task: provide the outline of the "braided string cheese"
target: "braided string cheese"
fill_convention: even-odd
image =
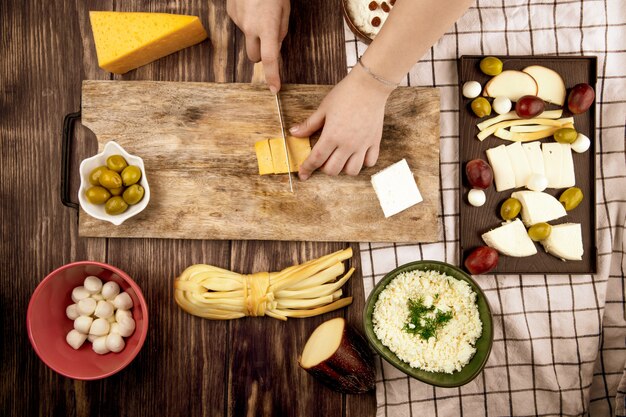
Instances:
[[[175,281],[175,300],[180,307],[191,314],[210,319],[235,319],[247,316],[268,316],[282,320],[292,317],[304,318],[321,314],[341,308],[351,304],[352,297],[341,298],[343,293],[341,288],[354,272],[353,267],[339,279],[336,279],[346,271],[343,261],[352,257],[352,248],[347,248],[311,261],[289,267],[279,272],[261,272],[249,275],[244,275],[209,265],[201,264],[193,265],[184,270]]]

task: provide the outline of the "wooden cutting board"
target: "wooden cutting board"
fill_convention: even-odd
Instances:
[[[100,151],[108,141],[115,140],[129,152],[143,158],[151,191],[151,201],[144,211],[117,227],[89,216],[81,211],[79,218],[79,235],[94,237],[133,237],[204,239],[244,239],[313,241],[427,242],[436,240],[438,232],[439,170],[439,90],[428,88],[399,88],[392,93],[387,104],[380,156],[376,166],[362,171],[360,175],[331,177],[317,172],[306,182],[295,181],[293,194],[289,192],[287,175],[259,176],[254,145],[259,140],[280,136],[280,126],[273,96],[265,87],[246,84],[134,81],[84,81],[82,89],[82,123],[96,134]],[[423,202],[386,220],[370,182],[370,175],[404,158],[408,160],[423,198]],[[317,107],[332,86],[308,85],[284,85],[281,96],[286,127],[304,121]]]

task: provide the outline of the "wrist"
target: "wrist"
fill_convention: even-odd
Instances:
[[[352,69],[348,75],[348,77],[353,79],[361,86],[374,93],[378,96],[383,98],[386,100],[391,93],[398,86],[392,83],[382,81],[372,72],[367,70],[359,64],[357,64]]]

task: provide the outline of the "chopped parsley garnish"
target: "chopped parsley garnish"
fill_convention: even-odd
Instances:
[[[448,322],[452,319],[453,315],[451,311],[447,312],[443,312],[440,310],[435,311],[435,305],[429,307],[425,306],[421,297],[416,300],[410,299],[408,301],[409,314],[408,321],[402,329],[411,334],[418,334],[422,339],[427,340],[432,337],[436,336],[437,331],[443,327]]]

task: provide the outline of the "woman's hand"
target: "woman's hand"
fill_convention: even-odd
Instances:
[[[377,162],[384,118],[385,102],[394,88],[383,84],[373,78],[357,65],[340,83],[336,85],[324,99],[315,113],[304,122],[291,128],[290,132],[293,136],[302,137],[309,136],[323,127],[320,138],[299,170],[299,176],[302,181],[308,179],[313,171],[321,167],[321,171],[329,175],[337,175],[342,171],[349,175],[357,175],[363,166],[370,167]]]
[[[254,62],[262,61],[264,69],[266,81],[272,93],[279,92],[281,85],[279,70],[279,61],[281,45],[287,33],[290,9],[290,0],[227,0],[227,12],[234,22],[242,31],[245,35],[246,41],[246,51],[250,60]]]

